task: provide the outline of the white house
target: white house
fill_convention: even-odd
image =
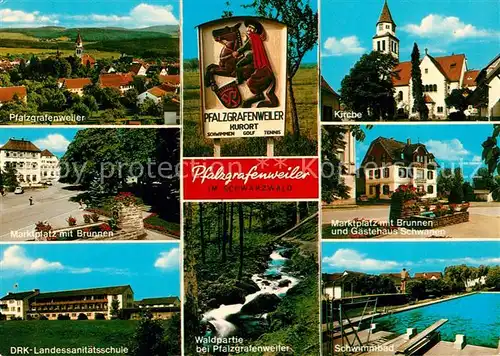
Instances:
[[[7,320],[18,318],[26,319],[27,313],[29,310],[29,305],[30,299],[39,294],[39,289],[34,289],[36,290],[31,291],[15,293],[10,292],[5,296],[0,299],[0,313],[5,316]]]
[[[164,90],[159,87],[154,87],[142,93],[137,96],[137,100],[138,104],[142,104],[148,98],[152,100],[156,103],[158,104],[167,93],[168,92]]]
[[[0,166],[2,170],[6,170],[9,166],[15,169],[21,186],[28,186],[37,185],[47,180],[55,179],[59,179],[59,159],[47,150],[42,151],[35,145],[31,142],[23,139],[19,140],[11,138],[7,143],[0,148]]]
[[[429,110],[429,119],[446,119],[453,110],[446,107],[445,99],[454,89],[467,88],[473,90],[476,86],[475,80],[477,76],[477,71],[468,70],[465,54],[454,54],[446,56],[434,57],[425,48],[425,54],[420,63],[421,76],[424,92],[424,99]],[[393,84],[395,88],[395,96],[398,114],[403,114],[415,118],[417,115],[412,94],[411,61],[404,61],[398,63],[394,69]],[[399,40],[396,34],[396,25],[393,19],[386,0],[376,26],[376,34],[372,40],[372,50],[390,54],[399,60]]]
[[[131,73],[136,76],[146,76],[147,72],[147,68],[141,64],[139,63],[135,63],[131,65],[130,70]]]
[[[500,53],[489,63],[486,66],[479,74],[477,80],[481,82],[486,84],[488,88],[488,97],[487,116],[491,119],[495,118],[497,120],[500,116]]]
[[[465,285],[466,289],[470,289],[476,286],[477,285],[485,285],[486,283],[486,276],[482,276],[477,278],[472,279],[468,279],[465,281]]]
[[[92,85],[92,80],[89,78],[63,78],[59,79],[58,84],[59,88],[67,90],[71,92],[72,93],[77,94],[82,97],[84,93],[83,90],[87,85]]]
[[[437,169],[439,166],[435,160],[433,154],[428,151],[425,145],[420,143],[412,144],[409,138],[406,143],[389,138],[378,137],[370,145],[360,167],[364,176],[365,192],[368,198],[386,199],[390,199],[393,192],[401,185],[410,185],[416,187],[418,191],[425,192],[424,198],[433,198],[437,197]]]
[[[60,174],[59,159],[53,154],[48,150],[46,149],[41,152],[41,180],[46,181],[59,180]]]

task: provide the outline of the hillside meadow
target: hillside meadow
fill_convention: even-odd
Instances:
[[[291,136],[292,128],[290,106],[288,103],[286,121],[287,135],[276,140],[275,155],[286,156],[317,155],[317,136],[318,70],[316,65],[308,65],[300,68],[293,80],[295,96],[300,125],[301,136],[298,140]],[[213,141],[204,138],[201,123],[200,100],[200,79],[198,71],[184,72],[184,89],[183,93],[184,101],[183,121],[184,129],[184,156],[189,157],[213,156]],[[264,156],[266,152],[266,138],[234,138],[221,140],[222,156]]]
[[[77,347],[95,345],[101,347],[113,346],[117,347],[122,346],[127,346],[133,335],[139,321],[131,320],[79,320],[77,321],[65,320],[43,321],[33,320],[31,321],[4,321],[0,322],[0,335],[2,335],[2,342],[0,342],[0,354],[9,355],[9,346],[42,347]]]

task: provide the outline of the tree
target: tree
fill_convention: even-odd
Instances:
[[[414,101],[414,106],[419,114],[420,120],[428,120],[428,109],[425,102],[423,88],[420,66],[420,55],[418,47],[415,42],[413,48],[411,55],[411,66],[412,88],[412,93]]]
[[[141,319],[136,329],[132,339],[131,355],[136,356],[162,356],[169,355],[165,341],[165,332],[160,320],[154,320],[150,314],[146,313]]]
[[[75,103],[77,104],[73,105],[71,109],[75,115],[79,115],[88,119],[89,118],[91,113],[89,109],[85,104],[81,103]]]
[[[204,234],[204,230],[203,211],[203,203],[199,202],[199,216],[200,236],[201,250],[202,262],[204,263],[206,262],[205,243]]]
[[[120,303],[118,299],[113,299],[111,303],[111,311],[110,309],[112,319],[114,319],[118,318],[120,311]]]
[[[4,171],[1,173],[2,177],[2,185],[8,187],[15,187],[19,185],[17,174],[17,171],[12,165],[8,164],[5,167]]]
[[[118,109],[122,108],[122,106],[120,102],[121,94],[119,90],[115,88],[103,88],[101,94],[101,103],[104,109]]]
[[[226,1],[225,3],[226,9],[224,10],[223,11],[221,18],[228,18],[233,17],[233,12],[230,8],[231,4],[230,5],[230,1]]]
[[[82,313],[80,313],[77,318],[77,320],[88,320],[88,318],[86,314]]]
[[[468,182],[464,182],[463,186],[462,187],[463,189],[464,201],[469,202],[474,201],[475,199],[474,189],[473,189],[472,185]]]
[[[341,96],[344,103],[349,109],[356,112],[360,112],[363,116],[363,122],[367,119],[376,120],[391,120],[394,116],[395,110],[394,89],[392,81],[393,69],[398,62],[392,55],[374,51],[369,54],[363,55],[350,71],[348,75],[343,78],[341,85]]]
[[[408,294],[411,299],[415,300],[419,300],[425,297],[426,296],[426,292],[425,285],[424,281],[418,280],[411,280],[407,282],[406,289],[406,294]]]
[[[487,190],[493,192],[493,196],[496,201],[499,194],[500,187],[499,183],[488,170],[487,168],[483,167],[478,170],[473,180],[473,188],[480,190]]]
[[[500,266],[493,266],[495,267],[490,267],[486,277],[486,284],[487,286],[492,288],[495,290],[500,290]]]
[[[468,108],[469,102],[468,98],[471,92],[468,88],[461,89],[454,89],[445,99],[446,106],[449,108],[452,107],[458,111],[450,114],[450,120],[461,121],[465,120],[466,116],[464,112]]]
[[[244,222],[243,211],[243,207],[242,203],[238,203],[238,208],[239,230],[239,265],[238,276],[238,280],[242,280],[243,270],[243,264],[244,232]]]
[[[462,173],[461,168],[456,168],[453,170],[450,168],[445,168],[438,171],[437,182],[437,189],[439,197],[444,197],[449,198],[453,191],[454,199],[461,198],[463,201],[463,189],[462,187],[464,182]],[[459,189],[461,192],[460,194]]]
[[[227,255],[226,251],[228,235],[227,218],[227,204],[228,203],[224,202],[222,203],[223,207],[222,218],[223,218],[222,229],[222,262],[225,263],[227,259]]]
[[[305,54],[314,48],[318,40],[318,13],[313,10],[307,1],[301,0],[255,0],[250,4],[243,7],[254,8],[257,14],[264,17],[281,21],[288,26],[288,62],[287,80],[293,131],[295,137],[300,136],[300,129],[299,120],[293,86],[293,79],[299,68]]]
[[[85,104],[91,113],[97,112],[99,109],[96,98],[93,96],[88,95],[84,95],[82,100],[83,104]]]
[[[322,139],[321,161],[322,173],[321,183],[322,191],[322,202],[331,203],[337,199],[344,199],[349,197],[349,191],[351,188],[346,185],[342,177],[345,172],[346,168],[339,159],[337,154],[340,150],[344,150],[346,144],[345,135],[351,135],[361,142],[364,138],[365,134],[359,126],[323,126],[321,131]]]
[[[232,201],[230,204],[229,231],[229,241],[228,248],[229,246],[229,251],[232,252],[232,243],[233,237],[234,219],[234,215],[233,217],[234,211],[234,204]]]
[[[126,91],[122,99],[122,102],[124,106],[130,109],[137,109],[137,97],[139,93],[136,88],[129,89],[131,90]]]
[[[137,91],[138,93],[142,93],[146,91],[147,89],[147,78],[143,76],[135,76],[133,79],[133,80],[132,84]]]
[[[461,170],[462,169],[457,168],[454,175],[452,184],[450,194],[448,198],[449,203],[453,203],[458,204],[462,203],[464,198],[463,187],[464,179],[463,181],[463,176]]]
[[[500,149],[498,145],[497,139],[500,133],[500,124],[494,124],[492,136],[489,136],[482,144],[483,150],[482,155],[482,159],[487,166],[489,174],[493,174],[496,171],[499,176],[500,174]]]

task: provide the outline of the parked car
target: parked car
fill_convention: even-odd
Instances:
[[[24,193],[24,189],[21,187],[19,186],[15,188],[14,193],[15,194],[22,194]]]

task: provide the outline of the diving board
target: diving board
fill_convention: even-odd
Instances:
[[[434,335],[434,332],[448,321],[448,319],[441,319],[436,322],[414,337],[398,347],[395,354],[412,355],[416,351],[427,344]]]

